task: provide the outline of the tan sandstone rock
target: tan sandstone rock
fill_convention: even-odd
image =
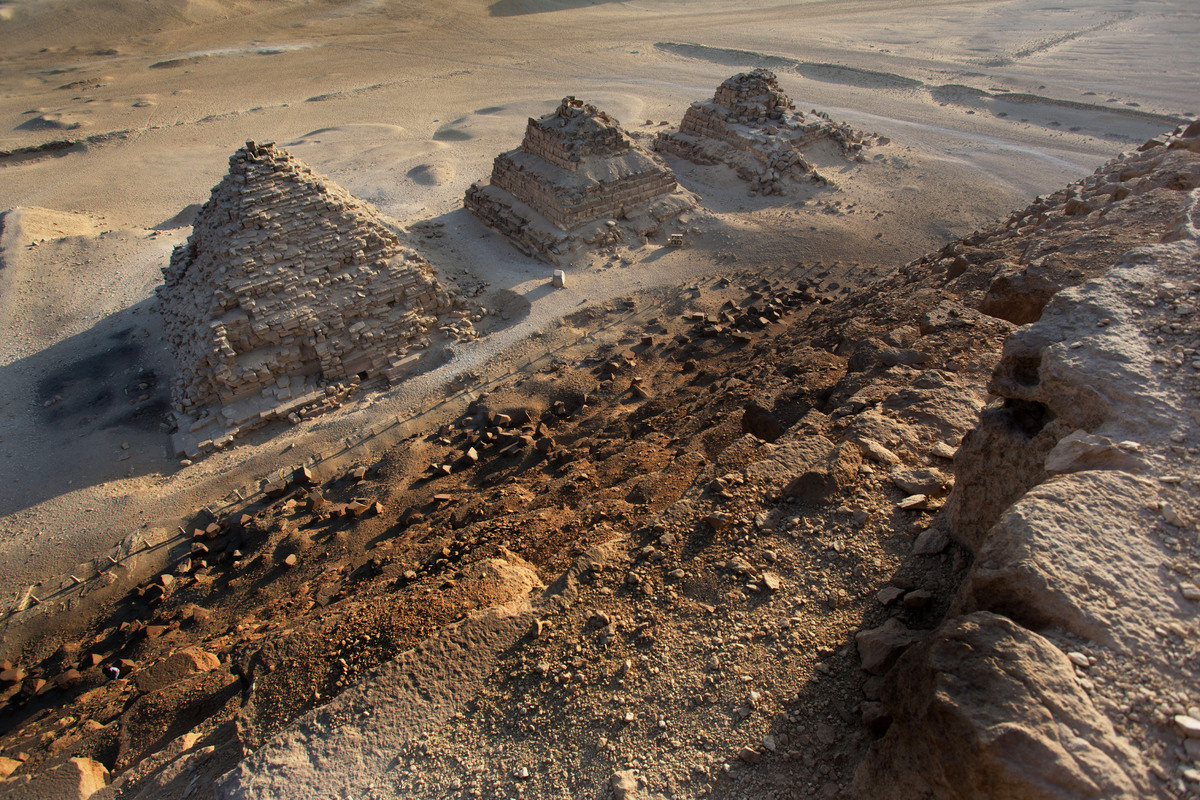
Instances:
[[[1098,712],[1075,679],[1074,670],[1066,655],[1046,639],[1001,616],[982,611],[944,623],[928,640],[908,651],[885,681],[882,699],[894,720],[886,736],[874,745],[856,773],[855,788],[859,796],[883,800],[909,800],[922,797],[957,798],[985,797],[1023,800],[1061,798],[1131,798],[1145,795],[1147,777],[1138,755],[1116,737],[1108,720]]]
[[[839,492],[857,482],[860,476],[858,468],[862,463],[862,456],[857,445],[852,442],[843,442],[827,455],[792,480],[784,489],[785,494],[805,502],[814,503],[824,502]]]

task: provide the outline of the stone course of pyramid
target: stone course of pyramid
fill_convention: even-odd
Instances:
[[[504,234],[524,253],[553,262],[580,244],[606,244],[621,237],[615,221],[630,219],[641,236],[655,230],[661,222],[692,206],[692,201],[678,190],[675,176],[656,156],[638,146],[620,127],[618,121],[597,108],[567,96],[555,112],[537,119],[530,118],[521,147],[497,156],[489,184],[474,184],[466,193],[464,205],[490,227]]]
[[[823,140],[833,142],[845,157],[855,158],[862,149],[879,140],[815,111],[807,115],[796,110],[794,103],[781,89],[775,74],[764,68],[732,76],[721,84],[710,101],[693,103],[686,112],[677,132],[665,131],[659,133],[654,143],[654,150],[704,165],[726,164],[734,168],[743,179],[751,182],[753,192],[769,195],[786,194],[792,183],[826,183],[804,155],[804,150]]]
[[[295,422],[334,406],[361,381],[383,376],[395,381],[410,373],[434,336],[472,337],[471,319],[460,300],[439,283],[431,266],[403,242],[376,208],[360,200],[272,144],[249,143],[231,157],[229,171],[197,215],[189,241],[174,250],[157,295],[169,345],[179,365],[173,391],[177,449],[188,457],[229,443],[233,437],[279,417]]]

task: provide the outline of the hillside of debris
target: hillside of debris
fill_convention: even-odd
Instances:
[[[1100,167],[1094,175],[860,289],[842,294],[835,269],[816,263],[632,296],[622,305],[581,309],[568,324],[597,330],[596,341],[510,380],[372,461],[333,475],[302,467],[218,516],[194,519],[191,554],[97,614],[86,636],[36,642],[1,672],[6,718],[0,743],[1,797],[563,797],[1194,797],[1200,788],[1200,696],[1196,695],[1198,575],[1200,331],[1200,123]]]

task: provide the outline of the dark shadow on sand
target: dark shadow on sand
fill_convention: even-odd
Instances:
[[[622,0],[498,0],[489,6],[489,14],[496,17],[517,16],[575,9],[615,2]]]
[[[148,299],[100,320],[96,325],[45,349],[0,367],[0,386],[5,387],[10,413],[20,420],[0,462],[0,480],[21,487],[6,500],[0,500],[0,515],[8,515],[69,491],[118,478],[156,473],[176,468],[168,457],[169,439],[165,426],[170,410],[170,382],[175,368],[163,345],[160,326],[151,309],[154,299]]]

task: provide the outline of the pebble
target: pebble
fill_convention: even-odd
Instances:
[[[940,527],[930,527],[922,532],[914,542],[912,551],[913,555],[935,555],[944,551],[949,544],[949,534]]]
[[[1082,653],[1074,651],[1067,654],[1068,659],[1076,666],[1082,668],[1086,668],[1090,666],[1090,662],[1087,656]]]
[[[1200,601],[1200,587],[1193,583],[1187,582],[1179,583],[1179,588],[1182,595],[1185,599],[1193,601]]]
[[[904,594],[904,590],[895,586],[888,585],[879,590],[876,594],[877,599],[883,606],[890,606],[899,600]]]
[[[957,448],[953,447],[945,442],[937,441],[930,450],[933,456],[945,459],[953,459],[957,452]]]
[[[631,798],[638,792],[639,784],[635,770],[625,770],[614,773],[609,779],[609,783],[612,789],[612,793],[616,800],[626,800],[626,798]]]
[[[747,746],[742,748],[738,754],[738,758],[747,764],[752,765],[757,765],[761,763],[762,759],[762,754],[752,748]]]
[[[907,609],[922,609],[928,606],[933,597],[932,592],[923,589],[911,591],[904,595],[903,602],[903,606]]]
[[[1187,523],[1170,502],[1163,502],[1160,508],[1160,511],[1164,520],[1169,524],[1175,527],[1180,528],[1187,527]]]
[[[1200,739],[1200,720],[1188,715],[1179,714],[1174,716],[1173,721],[1182,734],[1189,739]]]
[[[732,524],[733,520],[728,514],[717,512],[707,516],[707,521],[712,529],[716,533],[720,533],[728,529]]]

